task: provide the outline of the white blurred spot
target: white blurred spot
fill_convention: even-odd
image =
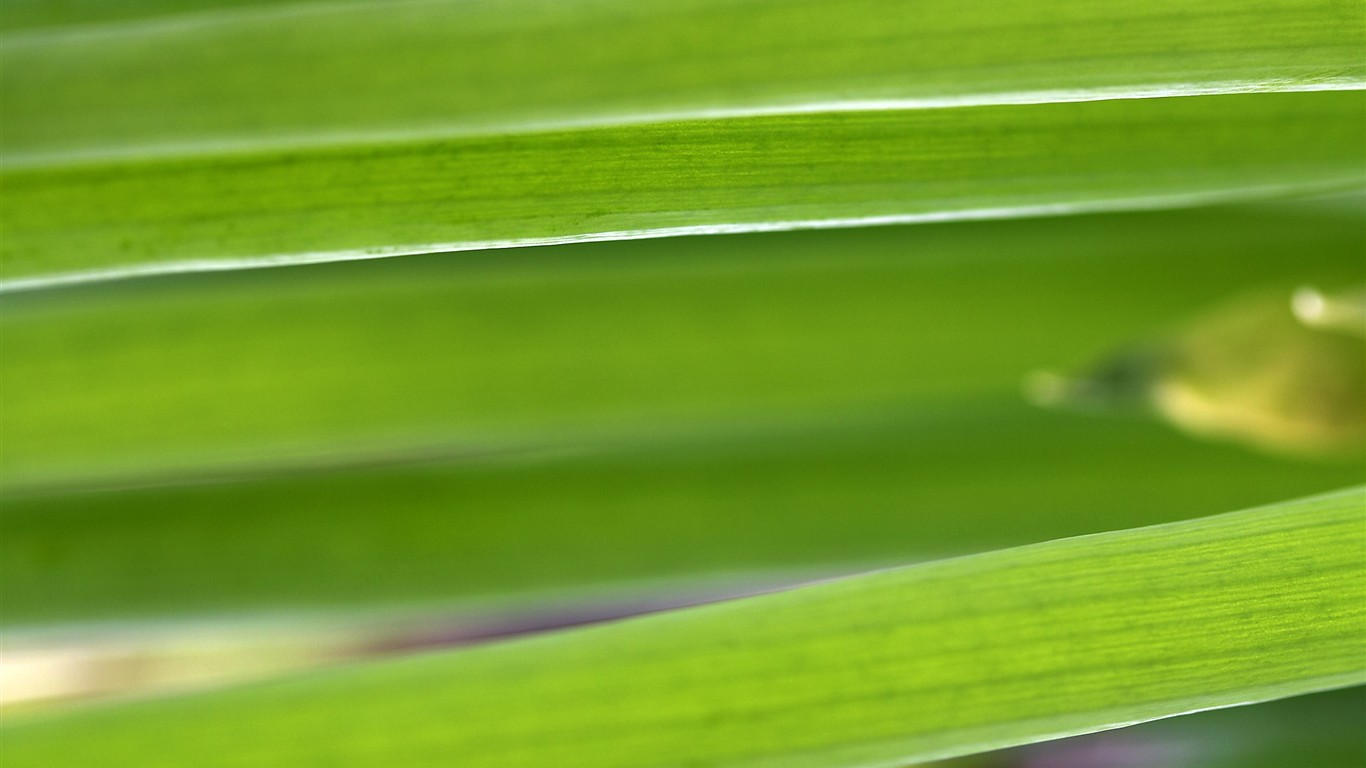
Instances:
[[[0,656],[0,708],[27,701],[73,697],[81,693],[87,688],[86,654],[74,649],[58,648],[50,649],[5,650]]]
[[[1310,326],[1315,326],[1321,323],[1326,313],[1327,302],[1323,294],[1316,288],[1306,286],[1298,289],[1294,292],[1292,299],[1292,309],[1296,317],[1303,323]]]
[[[1070,381],[1065,377],[1050,371],[1034,371],[1027,375],[1023,382],[1023,394],[1028,401],[1035,405],[1043,407],[1053,407],[1065,401],[1070,387]]]

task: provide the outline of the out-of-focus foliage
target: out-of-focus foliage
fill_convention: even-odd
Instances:
[[[1286,291],[1269,291],[1232,301],[1165,338],[1124,352],[1088,376],[1068,381],[1047,373],[1032,379],[1034,397],[1045,404],[1114,405],[1126,402],[1143,406],[1196,435],[1240,441],[1268,451],[1298,455],[1361,460],[1366,454],[1366,325],[1345,298],[1306,298],[1301,290],[1293,299]],[[1295,311],[1308,301],[1314,302],[1307,311]]]
[[[1305,276],[1331,285],[1358,278],[1366,233],[1355,216],[1265,207],[592,245],[467,257],[458,266],[445,257],[201,276],[10,296],[0,326],[6,478],[11,496],[0,516],[0,620],[11,625],[62,619],[449,601],[556,593],[740,572],[761,583],[1190,517],[1359,482],[1357,465],[1282,462],[1178,437],[1139,419],[1082,419],[1033,410],[1018,394],[1022,374],[1043,363],[1086,359],[1242,291],[1280,284],[1287,314],[1291,288]]]

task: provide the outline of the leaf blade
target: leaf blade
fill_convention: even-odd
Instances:
[[[1357,120],[1366,92],[1225,96],[919,111],[884,111],[651,125],[343,151],[258,156],[6,173],[7,226],[3,266],[6,287],[24,287],[23,277],[65,273],[111,276],[101,270],[146,263],[153,272],[296,263],[582,239],[615,239],[683,233],[841,225],[863,222],[932,220],[1170,205],[1184,200],[1357,186],[1366,156],[1366,133]]]
[[[1366,243],[1354,199],[1341,215],[1283,208],[1249,208],[592,245],[543,251],[341,265],[327,270],[267,271],[8,296],[0,319],[1,383],[7,396],[0,423],[9,445],[0,458],[0,483],[9,486],[177,476],[319,456],[574,446],[618,433],[787,417],[948,401],[965,396],[1015,396],[1025,374],[1040,367],[1082,362],[1240,291],[1312,280],[1327,285],[1366,282],[1358,255]]]
[[[850,101],[1037,92],[1081,92],[1188,85],[1246,88],[1366,83],[1359,29],[1366,16],[1351,0],[1296,0],[1252,5],[1231,0],[1119,2],[1099,6],[1072,0],[999,7],[987,15],[948,0],[922,0],[911,7],[891,0],[828,2],[689,0],[643,5],[621,1],[418,2],[268,2],[234,11],[185,15],[152,13],[148,22],[0,35],[0,76],[7,104],[6,152],[129,146],[207,140],[424,130],[499,132],[548,120]],[[77,18],[96,23],[99,15],[139,10],[129,4],[92,3],[76,10]],[[232,4],[212,1],[141,3],[143,9],[195,6],[208,9]],[[59,16],[73,12],[70,3],[50,9]]]
[[[545,761],[578,766],[672,765],[691,760],[730,766],[857,765],[890,760],[920,761],[1102,729],[1207,708],[1239,704],[1365,682],[1366,610],[1364,488],[1302,501],[1151,528],[1090,536],[878,573],[771,595],[454,654],[441,654],[210,696],[105,709],[5,729],[7,755],[20,766],[99,755],[105,765],[143,764],[268,765],[309,756],[343,767],[381,758],[413,764],[521,765]],[[328,735],[291,754],[277,750],[296,740],[302,726]],[[231,750],[212,748],[227,732],[252,734]],[[148,754],[135,736],[156,732],[159,749]]]

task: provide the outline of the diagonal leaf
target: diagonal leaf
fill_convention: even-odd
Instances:
[[[698,121],[342,148],[9,171],[4,176],[6,194],[3,275],[9,288],[48,285],[50,272],[63,281],[155,272],[215,269],[566,241],[963,218],[982,218],[1154,206],[1358,185],[1366,158],[1366,130],[1358,119],[1366,93],[1235,95],[928,110],[883,110]]]
[[[475,650],[382,663],[215,695],[102,709],[8,726],[3,731],[7,765],[293,765],[307,761],[339,766],[374,764],[500,766],[850,766],[921,761],[1109,728],[1198,710],[1240,704],[1366,682],[1366,488],[1189,522],[1060,541],[862,576],[782,593]]]
[[[1366,710],[1366,686],[1300,696],[1256,705],[1207,711],[1115,730],[933,763],[936,768],[1033,768],[1037,766],[1075,766],[1079,768],[1159,766],[1171,768],[1298,768],[1309,764],[1320,768],[1348,768],[1360,765],[1366,757],[1366,745],[1359,737],[1359,714]]]

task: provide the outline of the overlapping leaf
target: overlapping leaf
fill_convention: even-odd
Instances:
[[[54,764],[260,766],[321,762],[340,767],[374,764],[507,766],[549,764],[572,766],[850,766],[920,761],[1112,727],[1166,716],[1366,682],[1366,578],[1365,490],[1359,489],[1293,503],[1159,527],[1086,537],[878,573],[786,592],[465,652],[430,655],[207,696],[85,712],[54,721],[9,726],[3,733],[7,763],[18,768]],[[136,734],[155,734],[154,748]]]
[[[1358,465],[1285,463],[1224,446],[1196,444],[1155,424],[1037,412],[1018,395],[1023,375],[1040,366],[1079,362],[1247,288],[1294,284],[1309,277],[1328,285],[1360,280],[1364,230],[1355,216],[1286,208],[1237,209],[592,245],[547,252],[376,262],[11,295],[0,323],[7,502],[0,514],[0,619],[7,624],[306,608],[350,608],[533,596],[734,574],[726,588],[1188,517],[1361,481]]]
[[[106,25],[16,29],[0,37],[0,90],[5,97],[3,278],[10,289],[70,279],[571,240],[928,218],[998,216],[1061,210],[1134,207],[1358,183],[1363,159],[1362,96],[1354,93],[1215,95],[1242,92],[1358,89],[1366,80],[1352,22],[1362,14],[1355,3],[1318,0],[1255,7],[1225,2],[1088,4],[1059,0],[982,14],[955,2],[688,2],[645,9],[613,0],[587,3],[283,4]]]

